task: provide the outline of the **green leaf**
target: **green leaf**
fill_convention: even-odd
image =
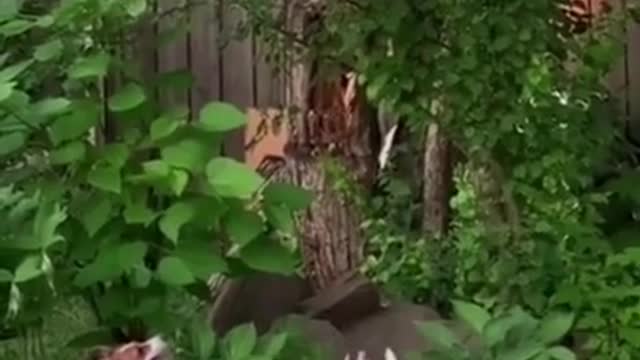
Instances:
[[[271,225],[275,228],[283,233],[288,234],[293,234],[295,229],[295,225],[293,215],[290,210],[282,205],[278,204],[267,204],[264,209],[266,217]]]
[[[118,267],[122,273],[127,271],[143,263],[144,258],[148,250],[148,246],[146,243],[140,241],[122,244],[117,247],[117,259]]]
[[[266,186],[263,193],[265,202],[270,203],[276,203],[285,205],[289,210],[296,211],[305,209],[310,205],[313,200],[313,193],[294,185],[283,183],[272,182]]]
[[[53,16],[49,15],[44,15],[38,17],[35,23],[35,25],[42,28],[46,28],[51,26],[55,23],[55,19]]]
[[[172,169],[169,175],[169,186],[173,192],[173,194],[177,196],[181,196],[188,184],[189,180],[189,174],[185,171],[181,169]]]
[[[485,326],[483,330],[483,335],[486,340],[488,346],[492,347],[501,342],[505,341],[507,334],[514,326],[518,324],[518,320],[517,317],[505,315],[489,320]]]
[[[147,7],[147,0],[128,0],[125,5],[128,14],[133,17],[137,17],[143,14],[145,11]]]
[[[137,184],[141,183],[145,184],[152,185],[164,184],[171,175],[172,168],[165,162],[161,160],[153,160],[142,163],[143,173],[141,174],[131,175],[127,177],[127,180],[132,183]]]
[[[224,340],[228,354],[230,359],[244,359],[251,355],[257,344],[257,331],[253,324],[244,324],[235,327],[229,331]]]
[[[153,210],[148,207],[147,193],[144,191],[140,191],[132,196],[127,203],[123,212],[123,216],[127,224],[142,224],[147,227],[158,216]]]
[[[210,157],[210,151],[206,145],[196,140],[189,139],[185,139],[173,145],[168,146],[162,149],[161,154],[162,158],[167,164],[199,173],[203,171]]]
[[[33,62],[33,60],[26,60],[4,68],[0,72],[0,83],[8,82],[14,79],[30,66]]]
[[[110,219],[113,208],[113,203],[107,195],[98,192],[95,193],[83,204],[78,212],[79,220],[83,225],[90,237],[94,236]]]
[[[143,242],[133,242],[102,248],[96,259],[90,264],[79,271],[74,280],[74,284],[79,287],[86,287],[101,282],[111,280],[143,263],[144,258],[147,252],[148,248],[147,244]]]
[[[33,22],[21,19],[16,19],[11,21],[7,22],[0,26],[0,33],[6,37],[10,37],[22,34],[30,30],[35,24]]]
[[[7,19],[14,18],[18,13],[22,2],[17,0],[3,0],[2,4],[0,7],[0,21],[9,20]]]
[[[437,349],[444,350],[450,349],[459,344],[460,342],[456,335],[443,324],[438,321],[430,321],[416,324],[418,330],[422,335],[426,339]]]
[[[215,348],[216,340],[215,334],[211,328],[208,322],[197,316],[191,327],[191,335],[193,343],[193,348],[198,356],[198,359],[206,360],[211,359]]]
[[[552,312],[543,319],[538,332],[542,341],[547,345],[559,340],[569,332],[574,322],[575,318],[574,314],[562,312]]]
[[[180,228],[194,218],[195,214],[195,209],[192,203],[186,202],[178,202],[169,207],[159,222],[159,227],[163,234],[175,244],[178,243]]]
[[[256,270],[288,275],[294,272],[297,264],[297,260],[293,253],[281,245],[269,239],[261,239],[260,241],[256,240],[243,247],[240,251],[239,257],[246,265]]]
[[[203,107],[200,112],[199,127],[207,131],[214,132],[225,132],[239,128],[245,125],[246,121],[246,115],[235,106],[227,103],[219,102],[211,102]]]
[[[95,163],[87,176],[88,183],[98,189],[118,194],[121,192],[122,184],[120,169],[110,164],[99,163]]]
[[[0,102],[2,102],[10,98],[13,93],[14,88],[17,83],[15,82],[3,82],[5,83],[0,83]]]
[[[6,156],[11,154],[17,151],[23,147],[26,143],[27,138],[25,134],[21,132],[14,132],[6,135],[0,136],[0,156]]]
[[[248,199],[260,188],[264,181],[261,176],[244,164],[230,158],[219,157],[213,159],[207,164],[206,171],[208,182],[213,188],[215,192],[224,197],[233,197],[243,199]]]
[[[68,143],[57,149],[52,150],[50,154],[50,160],[53,165],[57,165],[66,164],[79,161],[85,158],[86,154],[86,147],[83,141],[74,141],[69,143]]]
[[[67,111],[70,107],[71,103],[68,99],[64,98],[47,98],[33,104],[33,111],[39,115],[43,116],[47,116],[58,115],[63,113]]]
[[[130,110],[135,108],[139,106],[146,101],[146,96],[144,91],[142,87],[134,83],[129,83],[123,87],[116,93],[110,97],[108,101],[108,105],[110,110],[116,112],[120,112]]]
[[[39,255],[30,255],[25,258],[15,270],[15,275],[14,282],[19,283],[28,281],[40,276],[44,273],[43,268],[42,257]]]
[[[263,232],[264,228],[262,219],[258,214],[242,209],[234,209],[226,215],[223,221],[226,232],[234,243],[242,246],[247,244],[253,240]]]
[[[151,281],[152,277],[152,273],[147,267],[143,265],[135,266],[131,275],[133,287],[142,289],[148,287]]]
[[[104,77],[107,73],[110,61],[110,57],[106,52],[102,52],[77,60],[69,69],[69,77],[73,79],[81,79],[99,77]]]
[[[103,148],[102,153],[101,161],[106,163],[115,168],[120,169],[124,166],[129,158],[130,153],[128,148],[126,144],[122,143],[112,143],[107,145]]]
[[[4,283],[8,283],[13,282],[14,278],[14,276],[12,272],[5,269],[0,269],[0,284]]]
[[[289,334],[286,332],[282,332],[277,334],[274,334],[265,339],[266,343],[261,349],[260,353],[270,359],[276,359],[281,353],[285,346],[287,341],[289,338]]]
[[[165,257],[160,262],[156,271],[157,278],[168,285],[177,286],[182,286],[191,284],[195,281],[195,277],[182,260],[176,257]]]
[[[39,61],[42,62],[48,61],[58,57],[61,55],[63,48],[63,42],[59,39],[54,39],[36,47],[34,53],[34,58]]]
[[[11,271],[3,269],[0,269],[0,284],[8,283],[13,282],[14,276],[13,278],[13,274]]]
[[[203,240],[205,241],[181,241],[175,252],[175,256],[179,257],[197,278],[204,281],[208,281],[211,275],[224,272],[228,270],[226,262],[216,251],[208,239]]]
[[[622,326],[619,330],[620,338],[623,339],[629,343],[634,344],[640,342],[640,329],[636,327]]]
[[[54,145],[58,145],[65,141],[79,138],[84,135],[93,127],[97,125],[101,114],[100,105],[92,101],[85,100],[72,103],[72,111],[69,115],[62,116],[55,121],[49,128],[49,136]]]
[[[150,127],[150,136],[152,141],[157,141],[166,138],[172,134],[180,127],[181,123],[180,119],[164,115],[153,121]]]
[[[497,355],[496,360],[532,360],[536,356],[541,353],[545,351],[544,345],[533,340],[532,340],[508,348],[502,352]]]
[[[67,213],[62,209],[60,204],[52,201],[47,201],[40,204],[34,220],[34,236],[42,248],[45,249],[51,245],[63,240],[63,237],[56,232],[58,226],[64,222],[67,218]]]
[[[561,346],[556,346],[547,350],[547,354],[553,359],[558,360],[576,360],[576,356],[572,351],[565,347]]]
[[[485,310],[477,305],[471,303],[459,301],[452,301],[454,312],[458,317],[469,325],[479,334],[482,334],[484,327],[491,318],[490,314]]]

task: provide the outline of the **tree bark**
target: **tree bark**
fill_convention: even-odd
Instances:
[[[313,203],[299,218],[298,229],[300,235],[305,274],[313,290],[317,292],[329,286],[342,275],[360,266],[363,260],[363,234],[360,226],[363,220],[362,211],[356,198],[361,194],[348,193],[347,189],[340,189],[335,182],[345,180],[365,195],[370,191],[377,171],[376,150],[377,128],[370,119],[371,114],[356,88],[354,75],[346,73],[337,79],[319,80],[314,86],[293,88],[306,94],[292,94],[292,98],[306,100],[300,107],[308,109],[293,116],[290,136],[286,145],[284,163],[274,174],[274,180],[292,183],[310,191],[315,195]],[[331,167],[336,165],[346,170],[349,179],[336,179]]]
[[[450,143],[440,127],[437,123],[431,123],[428,128],[425,144],[424,155],[423,186],[423,219],[422,223],[423,231],[432,236],[438,237],[446,234],[448,226],[449,214],[449,203],[452,185],[452,163],[450,153]]]
[[[290,131],[284,153],[283,164],[274,171],[273,179],[297,185],[314,193],[315,198],[310,207],[298,218],[298,228],[304,263],[304,272],[314,291],[324,289],[340,276],[358,267],[363,261],[363,234],[360,227],[363,217],[353,197],[357,194],[347,194],[336,187],[326,160],[348,170],[352,184],[366,194],[371,188],[377,171],[377,152],[378,130],[371,118],[372,114],[356,84],[356,76],[347,69],[333,78],[320,78],[316,75],[324,64],[322,59],[299,57],[287,63],[286,105],[293,111],[288,111],[286,116],[290,121]],[[288,2],[286,10],[286,22],[289,33],[305,39],[322,14],[321,1],[294,1]]]

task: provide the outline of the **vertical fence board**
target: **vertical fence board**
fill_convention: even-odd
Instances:
[[[629,114],[632,127],[632,132],[635,138],[640,140],[640,25],[635,23],[630,25],[628,41],[628,80],[629,88],[628,92],[629,100]]]
[[[255,51],[254,55],[255,71],[256,71],[254,88],[255,90],[255,99],[256,107],[263,109],[274,107],[281,108],[283,101],[281,88],[283,84],[280,74],[277,70],[278,65],[269,63],[266,58],[268,50],[267,45],[255,39]]]
[[[627,49],[625,46],[625,51],[612,67],[612,69],[605,79],[609,90],[617,103],[617,111],[626,118],[628,115],[628,81],[627,62],[628,58]],[[610,4],[616,11],[621,9],[625,0],[612,0]],[[622,121],[625,118],[621,118],[616,120]],[[626,28],[625,33],[629,30]]]
[[[183,70],[188,70],[188,60],[189,56],[188,39],[184,26],[186,26],[184,22],[185,10],[174,10],[180,7],[184,7],[186,0],[158,0],[158,13],[161,17],[158,24],[159,47],[158,50],[158,73],[160,74]],[[189,95],[185,88],[181,86],[169,88],[165,87],[161,89],[160,100],[165,105],[189,105]],[[168,43],[164,44],[162,42],[166,39],[171,39]]]
[[[191,12],[191,16],[190,57],[190,69],[194,79],[193,87],[191,90],[191,111],[194,118],[197,118],[199,112],[203,105],[210,101],[220,99],[221,78],[220,63],[220,54],[218,40],[220,22],[217,18],[218,12],[217,10],[218,2],[210,2],[205,5],[194,8]]]
[[[253,71],[252,42],[250,37],[242,40],[232,40],[226,43],[222,51],[222,98],[226,101],[232,103],[240,108],[244,111],[253,105]],[[222,18],[223,35],[225,39],[232,35],[240,22],[244,19],[245,15],[241,10],[223,2],[223,20]],[[239,129],[229,134],[225,141],[225,150],[226,154],[240,160],[244,160],[244,147],[243,143],[244,135],[244,129]]]

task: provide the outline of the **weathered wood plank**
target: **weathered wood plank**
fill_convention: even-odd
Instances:
[[[628,61],[627,65],[628,77],[628,99],[629,113],[632,133],[636,139],[640,139],[640,25],[635,23],[630,25],[628,35]]]
[[[268,45],[263,43],[258,39],[254,37],[254,44],[255,82],[254,86],[256,107],[261,108],[281,108],[283,104],[283,82],[281,74],[277,69],[283,65],[277,64],[273,64],[268,61],[267,57],[269,50]]]
[[[219,39],[220,27],[220,22],[218,18],[219,2],[214,1],[192,9],[191,14],[190,57],[190,67],[194,80],[193,86],[191,90],[191,103],[192,115],[196,118],[203,105],[210,101],[220,99],[221,95],[221,72]]]
[[[239,40],[230,40],[224,47],[222,51],[222,98],[244,110],[253,105],[253,67],[252,46],[251,37]],[[223,1],[223,5],[222,32],[225,39],[235,33],[238,25],[243,21],[246,15],[242,10],[236,7],[230,6],[228,1]],[[244,160],[244,129],[239,129],[231,133],[226,137],[224,149],[226,154],[240,160]]]
[[[612,67],[612,71],[607,75],[606,82],[609,90],[617,102],[619,112],[625,116],[628,116],[629,104],[628,89],[628,57],[626,46],[623,53],[621,56]],[[612,0],[610,4],[616,11],[621,9],[625,0]]]
[[[186,29],[186,22],[188,19],[188,11],[178,9],[185,6],[187,0],[158,0],[158,6],[157,11],[160,17],[158,24],[158,75],[171,73],[188,70],[189,56],[188,37]],[[181,106],[188,105],[189,101],[189,95],[186,87],[176,77],[171,80],[163,82],[164,86],[160,90],[160,101],[167,106]],[[167,84],[173,84],[169,88]]]

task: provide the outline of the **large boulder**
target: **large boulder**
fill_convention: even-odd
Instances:
[[[323,353],[323,359],[332,360],[343,360],[345,355],[349,351],[344,337],[340,331],[328,321],[324,320],[314,319],[304,315],[291,314],[284,317],[274,322],[273,330],[286,330],[291,332],[293,336],[301,336],[296,340],[302,340],[302,342],[296,345],[302,346],[307,348],[314,347]]]
[[[442,320],[437,312],[429,307],[405,302],[394,302],[384,305],[379,290],[366,277],[350,272],[322,291],[312,296],[307,282],[300,278],[269,274],[259,274],[246,278],[228,281],[213,308],[212,324],[217,333],[222,336],[232,327],[245,323],[253,323],[260,333],[285,326],[290,329],[296,329],[305,341],[316,344],[328,351],[326,359],[344,360],[347,355],[352,359],[356,359],[359,352],[364,351],[368,360],[383,360],[386,348],[390,348],[399,360],[404,359],[409,353],[428,350],[431,346],[418,330],[416,323],[430,321],[442,321],[465,342],[477,343],[477,338],[466,326],[456,321]]]
[[[356,359],[358,351],[365,351],[368,360],[383,360],[386,348],[392,349],[398,359],[404,359],[408,353],[425,350],[429,344],[425,340],[416,327],[418,322],[439,320],[440,316],[432,309],[428,307],[407,303],[396,303],[375,312],[343,328],[342,333],[346,340],[349,354],[351,359]]]
[[[245,323],[253,323],[261,334],[266,331],[272,326],[274,321],[288,314],[294,313],[296,308],[300,301],[310,296],[311,292],[310,288],[305,280],[295,276],[288,276],[266,273],[259,273],[254,275],[238,279],[232,279],[226,280],[219,295],[210,310],[210,322],[216,333],[222,336],[233,327]]]

